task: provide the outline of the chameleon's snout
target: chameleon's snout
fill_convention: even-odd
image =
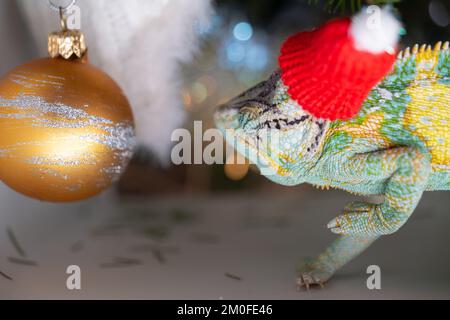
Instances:
[[[236,99],[234,99],[229,102],[225,104],[219,106],[216,111],[214,117],[216,125],[219,129],[250,129],[252,123],[257,120],[259,115],[261,111],[256,105],[245,103],[243,103]]]
[[[239,123],[238,110],[232,108],[227,104],[223,104],[218,107],[214,115],[214,119],[215,123],[218,128],[223,130],[228,129],[237,129],[239,125]]]

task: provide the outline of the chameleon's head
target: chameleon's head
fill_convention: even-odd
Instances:
[[[219,107],[215,115],[216,126],[221,130],[227,142],[259,168],[262,174],[275,182],[286,185],[292,185],[302,183],[307,172],[317,160],[316,156],[328,126],[328,121],[316,119],[306,112],[294,101],[289,97],[287,90],[280,79],[280,75],[277,71],[268,80],[261,83],[223,105]]]

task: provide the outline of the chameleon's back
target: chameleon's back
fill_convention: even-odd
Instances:
[[[393,71],[376,87],[372,90],[358,116],[349,121],[334,123],[335,130],[349,132],[353,135],[359,131],[357,127],[363,126],[366,134],[369,127],[364,124],[378,124],[377,128],[371,128],[373,136],[385,147],[389,147],[401,145],[416,146],[430,154],[434,174],[430,183],[433,189],[449,189],[450,165],[450,54],[448,41],[442,46],[439,42],[433,49],[429,46],[414,46],[412,50],[407,49],[400,53]]]

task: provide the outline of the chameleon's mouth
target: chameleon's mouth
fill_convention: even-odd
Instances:
[[[261,109],[254,105],[242,104],[236,97],[229,102],[218,107],[214,115],[214,120],[217,128],[221,130],[227,142],[234,146],[244,156],[254,163],[255,157],[259,154],[258,149],[259,148],[258,143],[257,134],[253,128],[253,123],[258,121],[258,115]]]

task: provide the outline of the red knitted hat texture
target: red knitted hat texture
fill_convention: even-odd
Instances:
[[[351,118],[357,114],[370,91],[391,69],[395,59],[395,55],[384,52],[376,54],[366,51],[360,51],[355,48],[354,41],[349,34],[351,19],[345,18],[330,21],[320,28],[307,32],[302,32],[292,36],[283,44],[279,61],[282,74],[282,79],[292,99],[296,100],[302,108],[316,117],[330,120],[345,119]]]

